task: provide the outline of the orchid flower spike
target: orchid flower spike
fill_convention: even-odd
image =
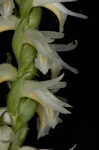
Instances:
[[[44,7],[50,10],[54,13],[55,13],[55,14],[57,17],[59,21],[60,25],[59,29],[61,33],[62,32],[63,32],[64,25],[67,19],[67,17],[68,15],[81,18],[83,19],[87,19],[87,16],[84,15],[79,13],[73,12],[67,8],[62,4],[60,3],[63,2],[73,2],[78,0],[33,0],[33,7],[35,7],[39,6]]]
[[[73,42],[66,45],[62,44],[60,45],[48,44],[49,39],[55,38],[55,32],[54,32],[50,34],[50,31],[48,32],[48,30],[46,36],[44,32],[42,32],[35,30],[29,30],[25,32],[24,37],[24,42],[27,43],[31,44],[33,46],[37,49],[38,55],[37,53],[37,58],[35,60],[35,67],[40,70],[43,74],[47,74],[48,70],[50,69],[52,73],[52,78],[55,78],[60,72],[62,68],[68,69],[69,70],[75,73],[78,73],[78,71],[74,68],[70,66],[62,60],[60,56],[58,55],[57,51],[66,51],[64,50],[68,51],[76,48],[77,46],[77,42],[76,40],[74,44]],[[57,38],[63,35],[60,34],[62,33],[57,33],[56,31]],[[48,34],[49,32],[49,34],[50,35],[48,39]],[[54,33],[54,37],[53,35]]]
[[[9,16],[13,13],[14,5],[14,4],[13,0],[5,0],[7,1],[2,1],[0,5],[0,13],[3,18],[7,18]]]

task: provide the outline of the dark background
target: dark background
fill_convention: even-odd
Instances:
[[[73,40],[78,39],[79,44],[75,51],[67,52],[61,54],[62,59],[79,70],[79,74],[75,75],[69,71],[63,70],[65,74],[64,80],[68,82],[68,86],[64,89],[60,91],[62,97],[66,97],[69,101],[69,102],[73,107],[71,110],[72,114],[67,116],[60,114],[60,116],[63,120],[63,123],[56,126],[55,130],[50,130],[50,134],[38,140],[35,139],[35,136],[37,136],[36,127],[36,120],[37,116],[34,117],[29,123],[30,128],[29,133],[25,142],[25,144],[29,145],[33,145],[39,148],[52,148],[56,150],[65,150],[72,146],[76,143],[78,145],[76,149],[81,150],[85,150],[96,149],[96,133],[95,108],[96,100],[92,98],[92,92],[91,88],[93,79],[92,74],[94,71],[93,60],[94,62],[94,55],[93,51],[96,51],[94,46],[96,41],[96,21],[95,8],[94,3],[88,0],[78,0],[80,1],[71,4],[66,3],[66,6],[72,10],[88,15],[88,20],[84,20],[72,17],[69,16],[67,21],[65,25],[65,38],[62,40],[57,40],[56,43],[67,43]],[[11,40],[13,35],[13,31],[8,32],[0,33],[0,63],[6,62],[7,58],[6,54],[9,50],[12,54],[11,45]],[[41,23],[40,30],[58,30],[58,21],[55,16],[50,12],[48,10],[44,9],[43,15],[43,19]],[[0,106],[6,106],[6,101],[5,101],[8,91],[6,83],[0,84]],[[15,61],[12,62],[15,64]],[[91,59],[91,55],[93,56]]]

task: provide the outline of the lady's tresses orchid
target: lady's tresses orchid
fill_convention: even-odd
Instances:
[[[8,83],[9,92],[7,98],[7,107],[0,107],[0,150],[41,150],[33,147],[26,146],[22,146],[27,134],[28,128],[28,122],[33,116],[36,111],[39,117],[37,121],[38,138],[39,138],[49,133],[50,128],[54,128],[58,123],[63,122],[59,116],[60,113],[65,114],[71,114],[66,108],[71,107],[63,98],[55,96],[55,93],[62,88],[66,87],[67,83],[62,81],[64,75],[63,74],[59,76],[61,69],[65,68],[74,73],[79,73],[76,69],[70,66],[62,60],[58,53],[62,51],[70,51],[76,48],[78,44],[77,40],[68,44],[52,44],[57,39],[64,38],[63,29],[64,25],[68,15],[69,15],[85,19],[88,17],[79,13],[73,12],[65,7],[61,2],[72,2],[77,0],[14,0],[0,0],[0,32],[11,30],[15,30],[15,32],[12,41],[12,49],[16,59],[17,64],[17,68],[10,64],[4,63],[0,64],[0,83],[4,82]],[[42,15],[42,11],[41,7],[45,7],[55,13],[59,21],[59,32],[49,31],[38,31]],[[46,81],[36,81],[35,78],[37,69],[46,75],[50,69],[51,72],[51,79]],[[16,12],[12,10],[17,6],[19,12],[19,16],[17,18]],[[76,145],[74,145],[70,150],[74,149]],[[15,1],[16,5],[14,5]],[[46,150],[48,149],[41,149]]]
[[[62,4],[59,2],[74,2],[78,0],[33,0],[33,6],[35,7],[39,6],[47,8],[53,12],[54,12],[58,19],[60,24],[59,30],[61,31],[59,32],[63,32],[64,25],[66,21],[68,15],[78,17],[84,19],[85,19],[88,17],[79,13],[73,12],[67,8]]]

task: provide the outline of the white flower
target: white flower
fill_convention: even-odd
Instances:
[[[56,48],[58,48],[58,52],[59,51],[60,45],[57,46],[53,44],[53,45],[48,44],[48,37],[47,39],[45,35],[44,37],[44,33],[41,32],[36,30],[29,30],[25,32],[24,37],[24,42],[31,44],[32,46],[36,48],[38,52],[37,57],[35,60],[35,64],[36,68],[40,70],[43,74],[47,74],[48,70],[51,69],[52,75],[53,78],[57,76],[62,68],[68,69],[69,70],[75,73],[78,73],[78,71],[74,68],[70,66],[62,60],[60,56],[58,54]],[[60,50],[65,51],[65,48],[67,52],[68,51],[73,49],[77,46],[77,42],[74,43],[76,44],[70,43],[68,44],[70,45],[63,45],[63,48],[61,43],[61,48]],[[52,33],[51,31],[50,39],[53,39],[51,38]],[[58,37],[58,32],[57,35]],[[60,37],[60,32],[59,35]],[[49,33],[50,35],[50,32]]]
[[[15,30],[17,25],[19,21],[19,20],[16,16],[12,15],[10,16],[6,17],[8,18],[2,18],[4,17],[0,16],[0,32],[2,32],[10,30]]]
[[[5,64],[0,64],[0,83],[2,83],[2,82],[11,80],[12,81],[16,79],[17,71],[15,67],[14,68],[11,64],[3,63]]]
[[[14,134],[11,128],[7,126],[0,126],[0,150],[8,150],[10,143],[14,135]]]
[[[12,14],[13,12],[14,7],[14,3],[13,0],[9,0],[2,2],[0,5],[0,13],[2,17],[6,18]]]
[[[55,126],[62,120],[59,117],[59,113],[67,114],[71,113],[64,107],[69,107],[69,105],[65,102],[62,101],[58,98],[52,94],[53,90],[57,90],[66,86],[66,84],[67,83],[59,81],[62,79],[63,75],[59,77],[58,78],[46,81],[36,82],[38,81],[28,81],[30,80],[24,81],[22,96],[25,97],[27,97],[32,99],[36,101],[40,104],[37,110],[37,112],[40,118],[37,123],[38,125],[38,138],[39,138],[49,133],[50,128],[55,128]]]
[[[60,25],[60,32],[63,32],[63,28],[68,15],[74,16],[77,17],[84,19],[88,18],[86,16],[79,13],[73,12],[68,9],[69,8],[63,7],[65,6],[60,3],[61,2],[72,2],[77,0],[33,0],[33,7],[35,7],[39,6],[44,7],[50,10],[55,13],[58,18]]]

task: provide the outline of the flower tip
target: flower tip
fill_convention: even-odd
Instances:
[[[79,72],[76,68],[73,72],[75,74],[79,74]]]
[[[88,19],[88,16],[85,15],[81,15],[81,18],[84,19]]]

